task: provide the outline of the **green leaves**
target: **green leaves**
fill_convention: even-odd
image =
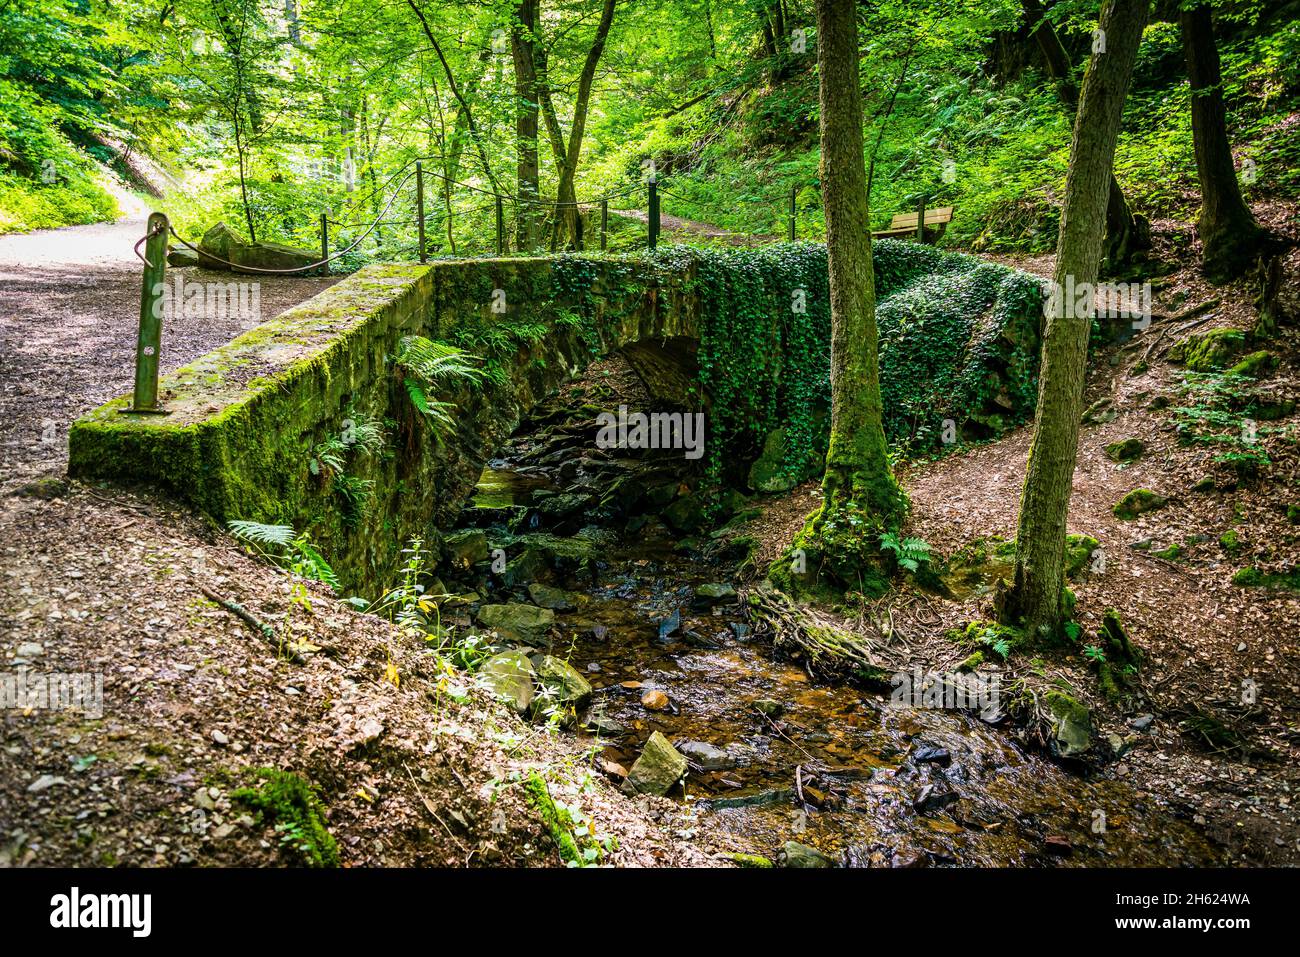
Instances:
[[[434,391],[450,391],[477,385],[485,375],[479,367],[479,359],[457,347],[418,336],[407,336],[400,340],[395,362],[410,373],[403,380],[404,386],[415,408],[430,421],[436,434],[445,434],[455,427],[454,411],[456,403],[433,398]]]

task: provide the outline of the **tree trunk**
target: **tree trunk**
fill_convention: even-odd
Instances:
[[[1130,261],[1135,253],[1150,246],[1149,228],[1144,218],[1133,215],[1121,187],[1111,172],[1106,219],[1106,235],[1102,257],[1111,270],[1117,269]],[[1043,56],[1050,77],[1056,82],[1059,94],[1064,102],[1077,110],[1078,90],[1073,67],[1068,54],[1039,0],[1022,0],[1027,20],[1033,30],[1033,36]]]
[[[566,154],[557,189],[557,215],[552,244],[557,249],[562,243],[573,249],[581,245],[581,223],[576,196],[576,173],[584,135],[590,94],[595,72],[603,51],[614,16],[615,0],[604,0],[601,18],[580,75]]]
[[[1221,85],[1220,64],[1215,41],[1210,6],[1202,5],[1180,13],[1180,18],[1191,93],[1191,115],[1195,153],[1202,196],[1202,207],[1198,222],[1198,232],[1203,246],[1202,267],[1207,277],[1216,282],[1226,281],[1242,274],[1256,260],[1267,234],[1258,224],[1242,198],[1226,128],[1226,114]]]
[[[906,501],[889,468],[879,385],[873,268],[864,151],[855,5],[845,0],[817,0],[817,39],[820,74],[821,177],[826,220],[832,336],[831,356],[832,418],[821,509],[795,543],[797,547],[810,546],[837,584],[876,591],[883,580],[871,569],[879,564],[879,532],[898,529],[906,511]]]
[[[1065,536],[1082,410],[1091,309],[1077,309],[1071,290],[1093,290],[1097,281],[1104,237],[1111,170],[1126,94],[1150,5],[1149,0],[1106,0],[1099,25],[1105,36],[1105,53],[1094,53],[1085,75],[1075,124],[1054,276],[1054,294],[1047,309],[1036,420],[1019,517],[1014,584],[999,609],[1005,623],[1022,625],[1034,636],[1057,635],[1069,612],[1063,599]]]
[[[536,64],[534,54],[539,16],[539,0],[520,0],[516,7],[516,20],[511,33],[515,80],[516,108],[517,190],[517,249],[522,252],[534,249],[538,241],[539,185],[538,133],[539,102]]]

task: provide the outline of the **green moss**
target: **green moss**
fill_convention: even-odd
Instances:
[[[580,865],[584,862],[582,854],[573,835],[573,821],[568,812],[557,806],[550,794],[546,780],[534,771],[524,782],[524,790],[530,804],[537,812],[548,833],[556,845],[560,858],[567,864]]]
[[[1131,462],[1139,458],[1145,450],[1144,444],[1138,438],[1129,438],[1124,440],[1108,444],[1105,448],[1105,454],[1112,460],[1118,462]]]
[[[723,855],[742,868],[752,868],[769,869],[773,867],[771,860],[761,855],[736,852],[733,852]]]
[[[1158,509],[1164,506],[1167,500],[1155,492],[1142,488],[1128,492],[1112,509],[1114,515],[1121,519],[1127,520],[1135,518],[1139,515]]]
[[[1209,372],[1225,369],[1245,346],[1245,335],[1239,330],[1231,328],[1218,328],[1191,335],[1171,348],[1168,355],[1172,361],[1181,362],[1192,372]]]
[[[1065,565],[1067,578],[1073,579],[1079,576],[1088,566],[1094,554],[1101,545],[1098,540],[1089,536],[1080,534],[1067,535],[1066,542]]]
[[[971,654],[958,665],[958,670],[965,672],[975,671],[985,660],[984,652],[980,649]]]
[[[965,628],[952,629],[947,632],[945,637],[963,647],[974,647],[977,655],[990,651],[1005,660],[1019,648],[1027,644],[1027,637],[1022,629],[994,622],[976,620],[968,623]],[[984,661],[982,656],[977,664]]]
[[[1261,378],[1276,368],[1278,359],[1274,354],[1266,350],[1261,350],[1248,355],[1228,370],[1229,374],[1252,378]]]
[[[1235,573],[1231,580],[1233,584],[1245,587],[1272,587],[1300,591],[1300,565],[1284,573],[1265,573],[1253,566],[1247,566]]]
[[[1286,514],[1287,520],[1290,524],[1295,524],[1300,525],[1300,505],[1291,504],[1287,506]]]
[[[1233,529],[1229,529],[1222,534],[1219,538],[1219,543],[1221,547],[1227,554],[1232,555],[1236,554],[1242,547],[1243,543],[1237,530]]]
[[[1165,548],[1151,553],[1156,557],[1171,561],[1178,559],[1184,554],[1185,548],[1179,543],[1174,543]]]
[[[256,811],[262,821],[273,825],[279,834],[282,845],[295,851],[309,867],[336,867],[340,864],[337,844],[325,825],[321,804],[311,785],[299,775],[272,768],[260,768],[255,773],[260,782],[258,786],[237,789],[231,792],[231,798],[241,802]]]

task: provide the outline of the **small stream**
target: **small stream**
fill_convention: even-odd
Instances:
[[[554,412],[539,442],[526,425],[509,449],[485,471],[463,525],[516,533],[540,528],[600,543],[594,568],[563,578],[575,608],[559,611],[550,653],[568,659],[596,689],[576,733],[592,739],[610,765],[631,768],[650,733],[660,731],[693,762],[684,784],[669,795],[699,808],[699,826],[725,849],[775,858],[786,841],[799,841],[853,866],[1006,866],[1011,865],[1158,866],[1218,863],[1218,853],[1194,828],[1120,780],[1086,780],[1017,745],[1007,732],[956,710],[889,707],[887,696],[813,681],[803,669],[773,659],[764,642],[756,640],[739,604],[704,607],[694,594],[700,584],[733,584],[732,569],[708,560],[656,518],[637,517],[621,529],[603,526],[601,483],[587,472],[625,476],[631,465],[588,457],[565,441],[587,442],[593,434],[568,423],[557,427]],[[590,492],[592,504],[557,523],[540,512],[547,497]],[[664,692],[668,707],[653,711],[641,702],[648,691]],[[529,600],[517,583],[511,600]],[[646,466],[662,475],[662,459]]]

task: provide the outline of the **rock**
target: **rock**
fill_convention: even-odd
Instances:
[[[481,606],[476,617],[478,624],[487,629],[495,631],[503,637],[536,646],[541,644],[555,621],[554,611],[527,604],[511,602],[506,604],[491,604]]]
[[[40,776],[27,786],[26,791],[29,793],[38,793],[46,790],[53,786],[67,783],[64,778],[52,775],[46,774]]]
[[[952,758],[950,752],[943,748],[927,746],[917,747],[912,756],[914,763],[935,763],[947,768],[951,764]]]
[[[596,712],[588,715],[585,721],[586,729],[606,737],[614,738],[623,736],[628,731],[624,725],[601,712]]]
[[[1139,458],[1145,450],[1144,444],[1138,438],[1130,438],[1124,440],[1111,443],[1105,446],[1105,453],[1107,457],[1116,462],[1131,462]]]
[[[629,771],[627,782],[633,792],[662,796],[668,793],[687,771],[688,762],[659,731],[655,731],[651,735],[637,760]]]
[[[501,579],[507,588],[513,588],[526,583],[531,583],[548,576],[551,569],[545,552],[540,549],[528,547],[520,554],[509,560]]]
[[[41,657],[44,653],[43,645],[33,642],[26,642],[19,645],[16,650],[16,657],[20,659],[29,660]]]
[[[575,609],[577,596],[572,593],[542,583],[534,582],[528,586],[528,594],[534,603],[543,608],[559,611],[570,611]]]
[[[1139,515],[1161,508],[1167,503],[1167,499],[1156,493],[1144,488],[1138,488],[1128,493],[1113,507],[1112,511],[1115,516],[1121,519],[1127,520],[1135,518]]]
[[[1277,367],[1278,359],[1273,353],[1266,350],[1261,350],[1248,355],[1228,370],[1229,374],[1233,374],[1251,378],[1261,378]]]
[[[542,685],[549,689],[560,704],[577,708],[582,708],[590,701],[593,691],[591,684],[568,661],[546,654],[542,659],[536,670],[538,678]]]
[[[810,460],[803,469],[786,469],[787,451],[786,434],[784,428],[776,428],[767,435],[761,453],[751,466],[748,475],[748,485],[754,491],[766,494],[772,494],[788,491],[800,481],[809,476],[813,464]]]
[[[1202,493],[1215,491],[1216,486],[1216,481],[1214,475],[1205,475],[1190,487],[1192,491]]]
[[[751,703],[753,707],[760,713],[772,719],[778,719],[785,711],[785,706],[781,703],[772,699],[759,699]]]
[[[1066,837],[1058,835],[1049,835],[1044,840],[1044,850],[1053,856],[1066,857],[1072,855],[1072,847]]]
[[[784,844],[781,854],[781,859],[784,866],[788,868],[832,868],[836,865],[834,860],[815,848],[793,841],[788,841]]]
[[[1082,424],[1103,424],[1114,420],[1118,414],[1112,407],[1114,402],[1109,398],[1102,398],[1093,403],[1083,414],[1081,420]]]
[[[245,244],[244,239],[224,222],[219,222],[205,232],[198,245],[200,266],[211,269],[224,270],[230,268],[228,264],[232,259],[232,251]]]
[[[1088,708],[1069,695],[1059,691],[1049,691],[1043,696],[1053,719],[1051,746],[1063,758],[1077,757],[1091,748],[1091,717]]]
[[[644,692],[641,698],[641,703],[647,710],[658,711],[668,709],[670,702],[668,696],[662,691],[652,689]]]
[[[739,641],[746,641],[750,635],[751,629],[750,625],[742,622],[728,622],[728,627],[735,638]]]
[[[10,494],[18,497],[35,498],[45,500],[52,500],[66,496],[71,490],[71,486],[66,480],[53,476],[46,476],[21,485]]]
[[[1193,334],[1171,347],[1167,354],[1170,361],[1184,364],[1191,372],[1210,372],[1225,369],[1245,346],[1245,335],[1239,330],[1227,326]]]
[[[678,630],[681,624],[681,617],[679,611],[673,611],[669,616],[656,622],[658,629],[658,638],[662,640],[666,639]]]
[[[229,738],[225,733],[215,728],[211,733],[211,738],[216,745],[224,746],[229,744]]]
[[[273,242],[260,242],[253,244],[232,246],[228,257],[233,264],[236,272],[245,271],[302,269],[311,266],[319,261],[319,255],[316,251],[300,249]]]
[[[536,510],[546,518],[556,520],[566,518],[584,509],[591,501],[591,495],[573,493],[562,493],[548,497],[536,505]]]
[[[738,600],[736,589],[733,585],[726,583],[709,583],[698,586],[695,590],[693,605],[697,610],[707,610],[716,606],[736,604]]]
[[[678,744],[678,750],[692,762],[704,771],[719,771],[734,768],[737,762],[728,752],[709,743],[700,741],[685,741]]]
[[[933,784],[926,784],[917,795],[913,802],[913,806],[916,811],[923,814],[928,814],[940,810],[957,802],[961,798],[957,792],[948,790],[942,790]]]
[[[698,530],[705,523],[705,515],[703,506],[695,496],[687,495],[679,498],[673,502],[661,513],[666,524],[674,531],[680,534],[688,535]]]
[[[185,247],[173,247],[168,250],[167,259],[168,266],[175,268],[181,268],[194,267],[200,265],[200,258],[197,252]]]
[[[489,544],[485,532],[478,530],[465,530],[447,535],[443,540],[444,554],[447,562],[455,569],[466,570],[478,563],[487,560],[490,555]]]
[[[929,864],[929,859],[925,852],[918,849],[898,850],[890,857],[889,866],[896,869],[912,869],[927,868]]]
[[[1147,733],[1155,721],[1153,714],[1143,714],[1130,719],[1128,723],[1131,728],[1141,733]]]
[[[522,714],[529,710],[534,696],[533,678],[534,668],[527,655],[518,651],[507,651],[496,655],[484,662],[477,673],[481,682],[493,693],[509,701],[516,710]]]

